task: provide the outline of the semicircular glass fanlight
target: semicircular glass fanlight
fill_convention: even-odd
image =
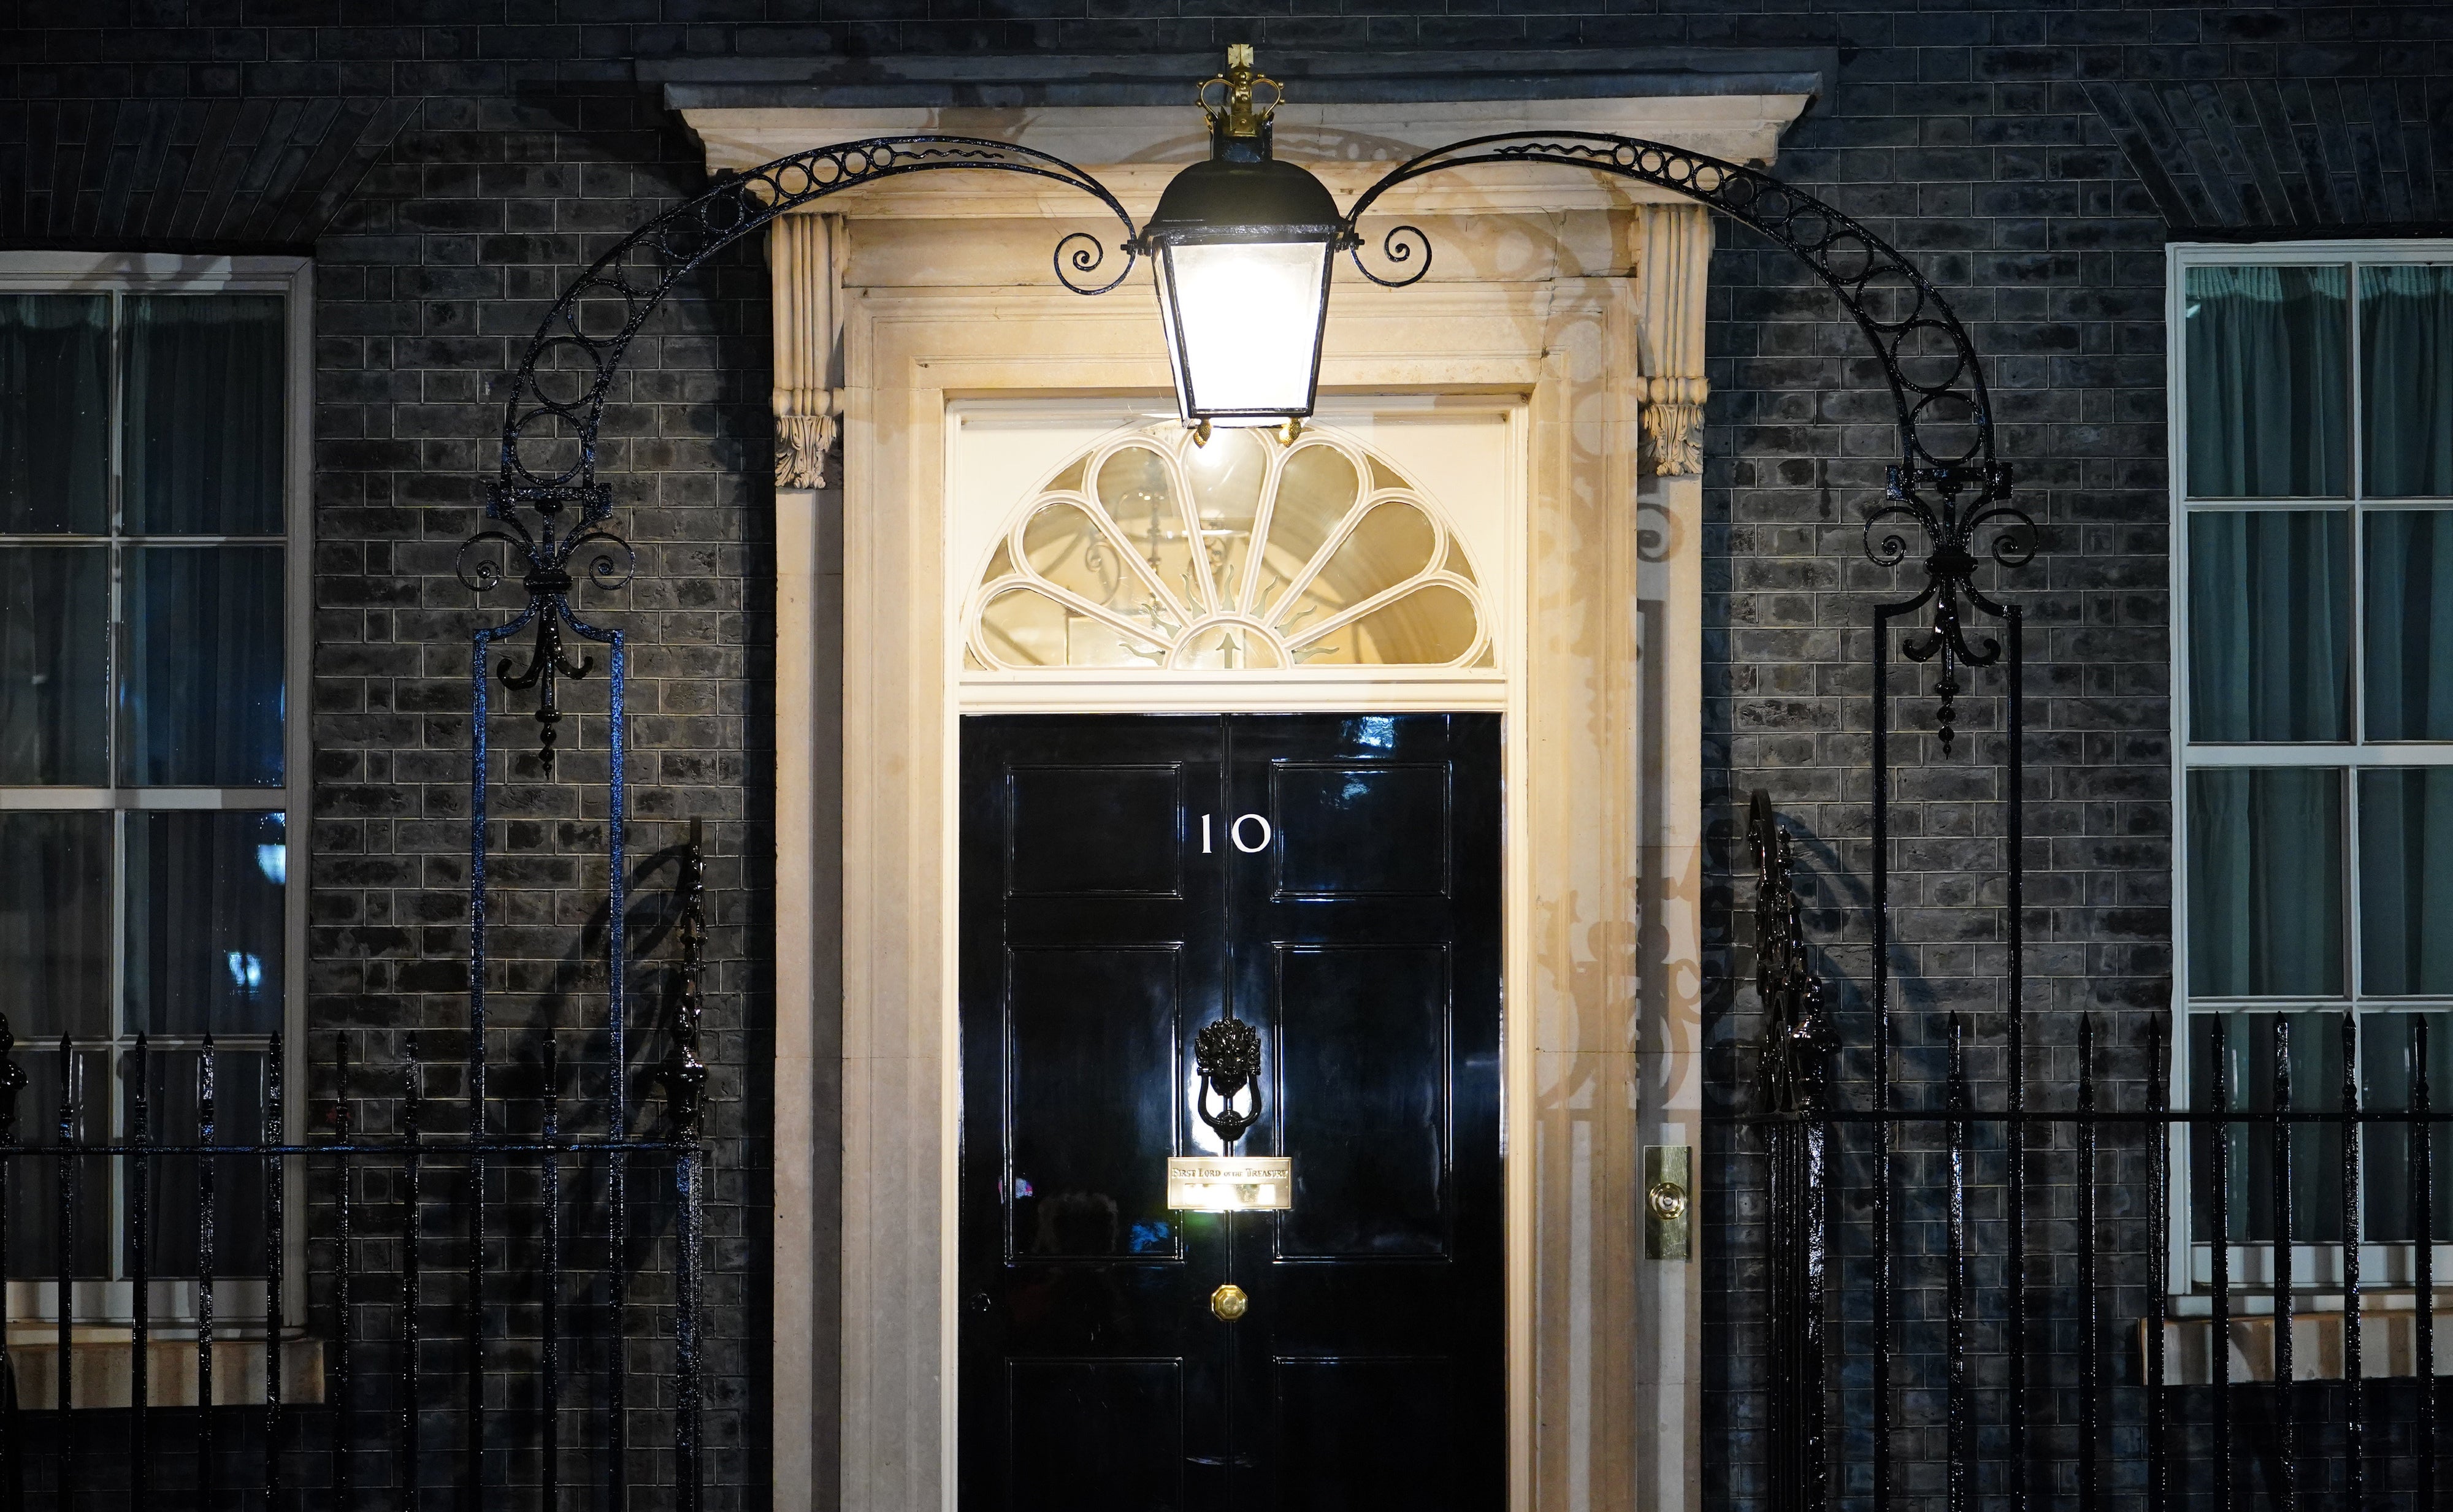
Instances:
[[[1338,666],[1491,666],[1494,663],[1478,577],[1446,520],[1405,477],[1348,435],[1313,428],[1290,443],[1261,429],[1220,430],[1205,446],[1177,427],[1159,425],[1108,438],[1060,470],[1011,520],[974,592],[967,624],[967,666],[990,671],[1088,666],[1267,671]]]

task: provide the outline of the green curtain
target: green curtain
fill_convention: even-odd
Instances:
[[[2360,784],[2362,947],[2362,987],[2365,993],[2399,996],[2453,992],[2453,767],[2416,767],[2363,772]],[[2453,1108],[2453,1084],[2446,1087],[2447,1106]]]
[[[108,530],[110,301],[104,296],[24,294],[0,296],[0,533],[102,533]]]
[[[2453,1013],[2370,1012],[2361,1017],[2360,1067],[2364,1105],[2371,1109],[2399,1111],[2413,1108],[2417,1064],[2412,1028],[2421,1019],[2426,1022],[2425,1071],[2430,1110],[2453,1108]],[[2380,1243],[2412,1239],[2412,1126],[2380,1123],[2365,1130],[2368,1237]],[[2453,1238],[2453,1123],[2431,1123],[2432,1167],[2430,1233],[2440,1241]]]
[[[166,295],[130,298],[127,311],[125,520],[130,534],[273,535],[282,533],[285,310],[279,295]]]
[[[2334,1012],[2256,1013],[2223,1013],[2222,1056],[2228,1110],[2261,1112],[2276,1108],[2277,1024],[2288,1024],[2291,1105],[2301,1112],[2341,1107],[2343,1015]],[[2245,1123],[2223,1126],[2227,1154],[2224,1198],[2227,1238],[2234,1243],[2271,1239],[2279,1228],[2273,1197],[2275,1170],[2281,1148],[2276,1124]],[[2319,1243],[2342,1238],[2342,1133],[2339,1125],[2299,1124],[2290,1131],[2294,1239]],[[2190,1130],[2197,1200],[2192,1205],[2194,1238],[2203,1243],[2213,1239],[2215,1125],[2198,1124]],[[2216,1052],[2213,1013],[2190,1017],[2191,1103],[2198,1110],[2212,1110]]]
[[[2350,601],[2351,542],[2348,510],[2268,510],[2195,511],[2188,516],[2190,737],[2198,742],[2336,741],[2349,738]]]
[[[2392,509],[2369,512],[2365,525],[2365,737],[2377,741],[2453,739],[2453,510]]]
[[[2192,997],[2337,996],[2343,990],[2343,771],[2324,767],[2198,768],[2187,773],[2187,916],[2189,987]]]
[[[2184,278],[2186,383],[2187,489],[2192,498],[2335,497],[2347,496],[2347,275],[2344,267],[2192,267]]]
[[[2453,265],[2403,265],[2362,269],[2363,394],[2365,411],[2364,490],[2370,497],[2453,496]]]

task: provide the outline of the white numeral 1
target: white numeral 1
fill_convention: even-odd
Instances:
[[[1211,826],[1211,815],[1205,813],[1202,817],[1202,840],[1201,850],[1203,854],[1212,853]]]

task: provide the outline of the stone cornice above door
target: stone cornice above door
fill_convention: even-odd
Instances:
[[[1772,165],[1782,132],[1813,104],[1836,71],[1836,56],[1820,50],[1666,49],[1637,51],[1500,51],[1341,54],[1270,51],[1263,60],[1290,96],[1277,115],[1276,151],[1315,170],[1341,200],[1349,200],[1397,162],[1465,136],[1546,129],[1602,131],[1659,141],[1737,162]],[[1219,67],[1214,54],[1109,56],[708,59],[640,64],[704,145],[709,171],[739,170],[818,146],[873,136],[927,132],[984,137],[1045,150],[1089,169],[1140,218],[1178,168],[1207,154],[1207,136],[1190,91]],[[1393,196],[1387,209],[1417,214],[1614,208],[1676,197],[1631,182],[1572,169],[1510,167],[1440,173]],[[1018,174],[930,174],[844,192],[828,210],[870,218],[1079,216],[1085,203],[1076,192]]]

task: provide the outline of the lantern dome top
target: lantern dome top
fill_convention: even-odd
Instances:
[[[1186,167],[1168,184],[1143,232],[1158,237],[1189,232],[1214,235],[1246,228],[1277,231],[1297,227],[1326,230],[1342,221],[1330,190],[1314,175],[1300,166],[1266,156],[1252,162],[1217,157]]]

